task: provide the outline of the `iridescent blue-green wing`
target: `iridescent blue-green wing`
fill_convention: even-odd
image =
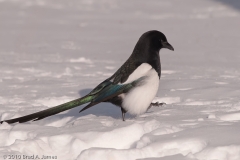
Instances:
[[[101,102],[103,102],[114,97],[119,95],[123,93],[129,92],[132,88],[137,87],[137,85],[141,84],[142,80],[146,77],[141,77],[143,78],[139,78],[139,79],[127,84],[121,84],[123,85],[117,84],[115,84],[111,82],[95,95],[91,102],[91,103],[86,106],[81,110],[79,111],[81,112]]]

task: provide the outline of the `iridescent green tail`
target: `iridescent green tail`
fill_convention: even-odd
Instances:
[[[91,95],[87,95],[83,97],[66,103],[50,108],[45,110],[28,115],[21,117],[13,119],[1,121],[0,123],[6,122],[9,123],[9,124],[18,122],[21,123],[33,120],[36,121],[59,113],[70,109],[89,102],[93,99],[93,96]]]

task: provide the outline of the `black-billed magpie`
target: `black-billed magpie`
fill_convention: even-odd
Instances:
[[[26,122],[32,120],[36,121],[78,106],[86,103],[90,103],[79,112],[81,112],[101,102],[109,102],[121,108],[123,121],[124,121],[125,113],[127,112],[134,115],[138,115],[143,113],[149,108],[153,105],[157,105],[160,103],[151,103],[157,92],[159,87],[159,82],[161,74],[161,68],[159,52],[161,48],[166,48],[171,50],[175,50],[168,42],[164,34],[156,30],[152,30],[145,33],[141,36],[136,45],[131,55],[125,63],[110,77],[101,83],[88,94],[81,98],[56,106],[45,110],[21,117],[13,119],[0,121],[0,123],[6,122],[10,124],[11,123],[19,122],[20,123]]]

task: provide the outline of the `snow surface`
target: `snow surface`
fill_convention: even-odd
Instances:
[[[167,36],[168,40],[175,48],[174,52],[166,50],[161,50],[162,76],[158,93],[154,101],[164,102],[168,104],[158,108],[152,108],[144,114],[136,117],[126,114],[126,122],[122,122],[120,109],[110,104],[102,103],[82,113],[78,113],[82,106],[36,122],[9,125],[5,123],[0,126],[0,159],[4,159],[6,155],[35,156],[57,156],[57,160],[195,160],[240,160],[240,88],[240,56],[239,52],[240,40],[240,0],[154,0],[150,1],[138,0],[127,1],[115,0],[57,0],[0,0],[0,116],[1,120],[18,117],[48,108],[85,95],[98,84],[114,73],[117,69],[130,55],[134,46],[141,34],[149,30],[156,29],[161,31]]]

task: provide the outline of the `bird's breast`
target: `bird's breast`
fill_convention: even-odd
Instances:
[[[121,95],[122,97],[122,107],[129,113],[135,115],[141,114],[145,112],[148,108],[150,104],[156,95],[159,85],[159,78],[158,74],[153,67],[149,68],[150,65],[143,64],[141,70],[142,68],[141,72],[140,69],[137,75],[137,71],[136,69],[135,71],[128,80],[129,80],[134,77],[140,77],[144,76],[145,77],[142,81],[140,85],[134,88],[127,93],[123,94],[125,95]],[[141,76],[138,75],[142,74]]]

